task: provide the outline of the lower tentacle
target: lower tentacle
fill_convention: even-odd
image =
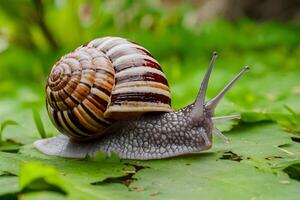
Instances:
[[[216,117],[212,117],[212,120],[215,124],[215,122],[222,122],[231,120],[235,119],[239,119],[241,118],[240,114],[236,114],[234,115],[224,116]]]
[[[217,134],[225,143],[229,143],[229,139],[216,127],[214,127],[213,132]]]

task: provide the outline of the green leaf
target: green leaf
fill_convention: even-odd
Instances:
[[[18,177],[14,176],[0,176],[0,198],[1,200],[2,198],[1,196],[11,194],[17,193],[19,191],[18,184]]]
[[[21,145],[20,144],[13,141],[9,141],[11,140],[4,142],[0,143],[0,151],[11,152],[16,152],[20,149]]]
[[[34,192],[26,193],[22,195],[20,195],[20,198],[23,200],[61,200],[68,199],[63,195],[61,194],[56,192],[46,191],[41,191],[39,192]]]
[[[117,177],[126,175],[126,173],[121,169],[125,166],[120,162],[112,162],[108,159],[102,161],[65,159],[61,158],[53,157],[46,156],[42,158],[40,157],[32,157],[24,155],[11,153],[6,153],[0,152],[0,169],[14,174],[19,174],[20,166],[28,162],[38,162],[43,163],[54,167],[58,169],[61,174],[64,174],[64,176],[75,181],[88,184],[96,182],[101,181],[109,177]],[[32,151],[36,151],[34,148]],[[37,152],[35,155],[39,154]]]
[[[41,138],[45,138],[47,137],[46,132],[44,128],[44,126],[40,115],[38,111],[39,110],[34,109],[32,110],[33,116],[34,121],[39,133]]]
[[[0,134],[0,144],[2,141],[2,134],[4,130],[7,126],[15,126],[19,124],[15,121],[13,120],[5,120],[5,121],[1,123]]]
[[[299,163],[293,164],[285,168],[284,171],[285,172],[289,175],[290,178],[300,181],[300,161]]]
[[[95,192],[92,192],[94,187],[88,184],[85,184],[79,180],[73,180],[66,177],[59,173],[56,169],[51,166],[48,166],[44,164],[38,163],[31,163],[26,164],[22,166],[20,176],[20,189],[24,189],[31,186],[31,184],[38,180],[43,179],[47,183],[58,187],[62,190],[67,194],[69,199],[106,199],[108,198],[107,194],[98,192],[95,189]]]
[[[20,146],[20,144],[14,141],[9,139],[5,141],[2,141],[2,134],[5,128],[7,128],[9,126],[19,126],[19,125],[16,121],[12,120],[5,120],[5,121],[1,123],[0,134],[0,151],[15,152],[19,150]]]
[[[101,154],[94,159],[79,160],[40,156],[33,148],[28,146],[20,155],[11,153],[0,153],[0,170],[18,175],[21,164],[20,182],[21,188],[28,188],[41,179],[67,193],[67,197],[71,199],[148,199],[156,198],[163,199],[197,199],[201,197],[207,199],[249,199],[253,198],[260,199],[298,199],[297,192],[300,185],[299,180],[290,174],[298,175],[287,167],[296,166],[300,163],[300,145],[295,142],[276,125],[267,123],[257,123],[252,126],[239,126],[225,135],[231,140],[228,145],[215,136],[213,149],[203,153],[162,160],[142,161],[125,160],[121,162],[104,158]]]
[[[19,183],[20,190],[23,190],[31,184],[34,180],[41,179],[41,178],[45,180],[46,182],[50,184],[59,186],[63,191],[66,191],[68,186],[64,179],[57,171],[56,169],[50,166],[43,164],[31,162],[31,163],[24,164],[21,168],[20,172],[20,176]]]

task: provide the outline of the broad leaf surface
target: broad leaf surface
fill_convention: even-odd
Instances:
[[[154,199],[196,199],[200,196],[207,199],[216,199],[220,198],[227,199],[233,198],[238,199],[298,199],[297,193],[300,184],[297,180],[289,178],[288,174],[282,171],[287,167],[300,161],[299,153],[300,149],[299,143],[292,141],[290,136],[282,131],[279,126],[272,124],[255,124],[255,126],[240,126],[227,134],[230,140],[228,145],[216,138],[214,147],[207,152],[170,159],[147,161],[120,161],[100,158],[83,160],[74,160],[48,157],[41,154],[28,145],[21,154],[7,153],[0,153],[0,169],[6,172],[20,176],[20,188],[19,192],[27,188],[33,187],[35,181],[42,179],[49,185],[55,186],[58,193],[65,192],[66,198],[73,199],[89,198],[98,199]],[[10,192],[5,190],[1,193]]]

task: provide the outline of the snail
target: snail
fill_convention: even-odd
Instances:
[[[238,118],[238,115],[214,117],[215,108],[225,94],[234,84],[249,68],[245,67],[222,91],[209,101],[205,102],[205,97],[209,78],[218,53],[214,52],[208,69],[201,84],[200,90],[198,95],[193,103],[174,112],[171,107],[171,96],[167,79],[160,66],[147,49],[129,40],[118,37],[105,37],[93,40],[85,45],[79,47],[72,52],[62,57],[53,67],[48,78],[46,88],[46,105],[51,120],[61,134],[53,137],[35,141],[34,146],[40,151],[48,155],[72,158],[83,158],[87,156],[93,156],[99,151],[104,152],[108,157],[114,151],[120,158],[144,160],[166,158],[186,154],[196,153],[212,148],[212,132],[216,133],[226,140],[226,137],[213,125],[217,121],[224,121]]]

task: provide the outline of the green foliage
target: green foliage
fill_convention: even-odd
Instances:
[[[299,60],[300,54],[300,26],[273,22],[256,22],[248,19],[232,22],[221,19],[197,25],[191,25],[189,17],[196,9],[184,3],[177,7],[162,6],[159,1],[105,0],[47,1],[33,0],[11,1],[0,1],[0,94],[0,199],[178,199],[257,199],[298,199],[300,153],[299,155],[300,106]],[[162,65],[170,84],[173,97],[172,106],[177,109],[190,103],[194,100],[213,51],[217,50],[219,54],[209,85],[208,98],[212,98],[217,93],[247,64],[252,68],[226,96],[216,111],[217,116],[241,113],[241,120],[216,125],[225,132],[231,143],[225,144],[216,137],[213,148],[205,153],[162,160],[146,161],[135,161],[121,160],[116,156],[107,160],[100,152],[96,157],[82,160],[66,159],[49,157],[38,152],[32,146],[32,142],[39,138],[56,134],[56,130],[50,121],[45,108],[44,84],[51,67],[60,56],[93,39],[109,35],[126,37],[149,49]]]
[[[14,176],[0,176],[0,185],[1,189],[0,192],[0,196],[6,195],[8,194],[15,193],[19,191],[18,184],[18,177]]]
[[[45,131],[43,123],[41,117],[39,113],[36,109],[34,109],[32,110],[33,116],[33,118],[37,128],[40,136],[41,138],[45,138],[47,137],[46,135],[46,131]]]
[[[2,133],[7,126],[16,125],[18,125],[18,123],[13,120],[5,120],[5,121],[1,123],[0,130],[0,143],[4,142],[2,140]]]
[[[290,116],[284,120],[278,121],[278,123],[282,125],[286,130],[288,132],[290,132],[294,134],[299,137],[300,137],[300,115],[296,113],[296,112],[286,105],[285,106],[286,110],[290,113]]]
[[[291,140],[289,136],[283,133],[276,125],[259,123],[254,126],[242,126],[229,133],[230,144],[225,144],[216,138],[214,148],[206,153],[161,160],[147,161],[119,161],[107,159],[93,160],[75,160],[56,158],[44,156],[30,146],[20,154],[8,153],[0,153],[0,169],[9,173],[20,177],[18,190],[5,187],[0,189],[0,194],[6,194],[10,192],[24,196],[30,195],[44,191],[51,191],[56,193],[59,198],[63,196],[69,199],[142,199],[151,199],[155,197],[159,199],[180,199],[185,198],[198,200],[200,196],[206,199],[249,199],[253,198],[260,199],[298,199],[297,191],[300,185],[298,181],[299,173],[297,161],[300,157],[299,153],[300,149],[299,144]]]

